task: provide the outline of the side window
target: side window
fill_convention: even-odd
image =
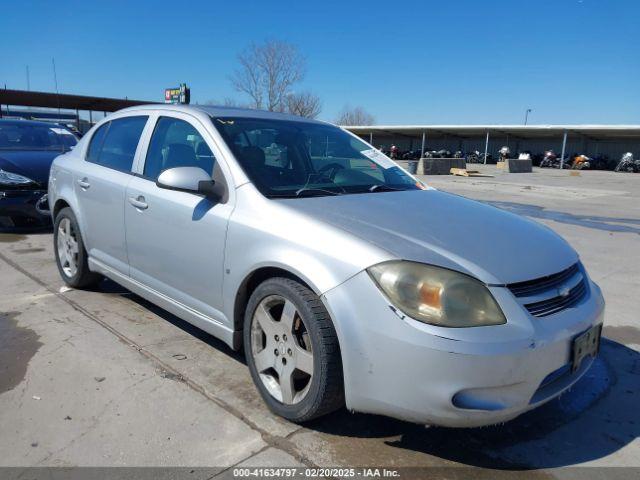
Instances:
[[[98,163],[98,159],[101,148],[106,134],[110,124],[110,122],[107,122],[100,127],[93,135],[90,142],[87,155],[86,160],[92,163]]]
[[[202,137],[190,123],[179,119],[168,117],[160,117],[155,127],[148,149],[144,167],[143,176],[155,181],[162,171],[170,168],[190,166],[199,167],[205,170],[208,174],[212,175],[215,162],[215,157]]]
[[[91,140],[87,157],[88,161],[116,170],[130,173],[136,150],[144,127],[148,118],[147,116],[134,116],[114,120],[99,129]],[[100,132],[104,129],[105,133]]]

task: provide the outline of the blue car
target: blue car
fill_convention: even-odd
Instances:
[[[41,227],[50,225],[51,218],[48,206],[47,191],[50,168],[54,158],[74,147],[79,139],[67,128],[60,125],[36,121],[0,119],[0,228],[27,227]]]

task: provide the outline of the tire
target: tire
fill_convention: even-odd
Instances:
[[[88,256],[82,238],[79,226],[75,216],[71,208],[67,207],[60,210],[55,219],[54,226],[54,249],[57,267],[62,278],[67,285],[74,288],[86,288],[97,284],[103,278],[98,274],[90,271],[88,265],[87,258]]]
[[[252,378],[263,399],[272,412],[293,422],[300,423],[314,419],[336,410],[344,405],[344,387],[341,356],[337,334],[327,311],[318,296],[305,286],[292,279],[278,277],[266,280],[255,289],[248,302],[245,315],[243,337],[245,354]],[[291,386],[292,395],[287,395],[287,390],[282,384]],[[286,383],[287,378],[293,379]]]

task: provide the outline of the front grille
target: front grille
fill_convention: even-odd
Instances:
[[[530,281],[514,283],[507,286],[532,316],[543,317],[557,313],[578,303],[586,295],[587,287],[584,276],[577,262],[571,267],[558,273]]]
[[[586,288],[584,280],[583,278],[579,284],[570,290],[568,296],[558,296],[545,300],[524,305],[527,310],[533,315],[538,317],[542,317],[554,314],[572,306],[579,302],[583,297],[586,292]]]
[[[529,281],[510,284],[508,287],[516,297],[524,297],[534,295],[538,293],[557,288],[579,271],[578,263],[577,263],[567,269],[555,274]]]

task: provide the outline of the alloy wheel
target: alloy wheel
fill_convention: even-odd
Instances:
[[[78,267],[78,255],[79,251],[77,235],[69,218],[63,218],[58,225],[57,240],[57,248],[58,256],[61,268],[65,275],[70,278],[76,274]]]
[[[308,393],[313,375],[314,367],[313,354],[309,335],[303,320],[292,301],[278,295],[270,295],[259,303],[253,315],[251,327],[251,352],[255,367],[263,384],[271,396],[283,404],[292,405],[302,401]]]

